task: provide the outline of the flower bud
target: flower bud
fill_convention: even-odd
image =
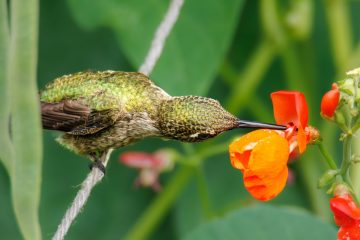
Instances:
[[[331,90],[324,94],[324,95],[321,102],[321,115],[325,118],[332,118],[338,105],[340,98],[340,93],[338,89],[338,87],[336,83],[333,83],[332,86],[332,90]]]
[[[305,132],[307,139],[308,144],[313,144],[319,141],[321,141],[321,138],[320,133],[318,129],[310,125],[305,128]]]
[[[324,173],[321,177],[318,182],[318,188],[322,188],[330,184],[332,184],[335,178],[338,173],[338,171],[336,170],[328,170],[328,171]]]
[[[338,196],[349,195],[350,193],[349,187],[345,184],[343,183],[339,183],[341,184],[336,184],[335,188],[334,186],[334,190],[333,192],[334,196]]]

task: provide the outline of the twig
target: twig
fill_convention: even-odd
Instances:
[[[152,71],[156,63],[162,52],[166,39],[175,23],[178,17],[181,7],[183,4],[184,0],[172,0],[167,12],[163,20],[159,26],[156,32],[149,51],[146,58],[144,62],[140,67],[139,72],[149,75]],[[55,234],[52,239],[55,240],[63,240],[67,233],[72,223],[79,213],[80,213],[88,199],[92,190],[102,179],[104,175],[97,167],[93,167],[92,171],[88,175],[86,179],[83,182],[80,189],[71,205],[66,212]],[[108,151],[104,164],[105,168],[109,159],[112,149]]]

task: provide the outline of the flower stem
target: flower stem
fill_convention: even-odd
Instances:
[[[324,0],[325,10],[327,18],[329,28],[330,38],[334,60],[337,69],[337,73],[343,73],[346,69],[347,65],[349,61],[349,57],[352,50],[352,34],[350,25],[349,16],[348,2],[344,0]]]
[[[255,118],[264,121],[272,121],[273,117],[272,118],[272,113],[268,110],[266,105],[260,98],[256,97],[252,97],[250,102],[248,102],[247,107],[247,108]],[[231,88],[234,83],[236,78],[236,72],[232,65],[227,61],[226,60],[220,70],[220,75],[222,78],[228,85]],[[258,110],[261,109],[261,111]]]
[[[344,178],[345,179],[346,179],[346,175],[348,175],[349,165],[350,167],[351,161],[351,155],[352,149],[351,151],[352,143],[352,135],[347,135],[344,140],[343,147],[343,158],[340,173]]]
[[[352,178],[353,188],[354,194],[356,195],[357,199],[360,199],[360,165],[359,163],[355,163],[351,165],[350,169],[350,173]],[[353,141],[353,154],[356,155],[360,155],[360,139],[356,138],[354,138]]]
[[[200,167],[196,168],[196,176],[198,191],[199,197],[201,202],[201,206],[203,211],[204,217],[205,215],[207,219],[211,219],[216,214],[213,212],[212,205],[210,199],[207,183],[205,174],[203,169],[202,166],[198,166]]]
[[[320,142],[316,144],[318,147],[320,151],[320,152],[326,161],[328,165],[331,169],[336,170],[337,168],[337,166],[334,160],[331,155],[324,146],[322,142]]]
[[[328,206],[328,199],[325,193],[322,192],[317,188],[316,183],[320,176],[322,171],[320,167],[318,162],[316,162],[317,157],[312,154],[306,153],[304,157],[297,162],[297,164],[299,167],[298,172],[300,176],[307,194],[312,210],[324,220],[330,220],[331,216],[331,213]]]
[[[348,185],[352,190],[354,193],[354,187],[352,181],[350,177],[350,168],[352,157],[351,159],[352,153],[352,136],[353,135],[349,134],[345,137],[343,145],[343,156],[342,163],[340,171],[342,178]],[[355,197],[357,200],[357,195],[355,192]]]
[[[165,187],[161,194],[156,197],[155,199],[132,228],[124,238],[125,239],[130,240],[147,239],[153,231],[159,222],[164,216],[167,212],[167,211],[176,200],[190,179],[193,174],[195,169],[187,166],[182,166],[176,173],[168,183]]]
[[[244,71],[243,71],[238,75],[232,91],[228,100],[225,105],[228,110],[233,113],[239,112],[240,109],[246,106],[247,102],[251,100],[254,93],[257,87],[260,83],[263,76],[272,62],[275,56],[276,49],[270,40],[264,38],[259,45],[255,52],[251,57],[247,66]]]

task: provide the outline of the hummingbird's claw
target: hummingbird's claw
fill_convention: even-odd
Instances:
[[[95,167],[98,168],[105,176],[106,170],[106,169],[102,162],[98,160],[96,160],[92,162],[89,166],[89,167],[91,170]]]
[[[273,124],[257,122],[248,121],[240,120],[238,122],[238,128],[254,128],[265,129],[282,130],[286,130],[286,126]]]

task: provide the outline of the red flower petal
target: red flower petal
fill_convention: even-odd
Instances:
[[[307,142],[307,137],[304,129],[300,126],[298,129],[297,140],[299,148],[299,152],[302,153],[306,150]]]
[[[157,166],[157,159],[151,154],[150,154],[143,152],[126,152],[120,155],[120,161],[124,164],[130,167],[137,168],[141,168],[139,169],[146,168],[153,168]]]
[[[303,127],[304,129],[308,122],[308,108],[304,94],[300,92],[296,91],[279,91],[271,93],[271,97],[274,111],[274,116],[277,124],[287,125],[288,123],[292,123],[298,127]]]
[[[351,196],[352,195],[347,194],[346,195],[336,196],[332,198],[331,197],[330,204],[331,209],[333,212],[335,221],[338,226],[349,226],[353,225],[356,221],[360,221],[360,209],[355,203]]]
[[[321,114],[326,117],[330,118],[333,117],[334,114],[339,102],[340,97],[340,93],[336,84],[334,83],[332,86],[332,90],[331,90],[324,94],[324,95],[321,102]]]
[[[341,227],[338,232],[338,240],[359,240],[360,238],[360,222],[358,222],[353,225],[349,227]]]

